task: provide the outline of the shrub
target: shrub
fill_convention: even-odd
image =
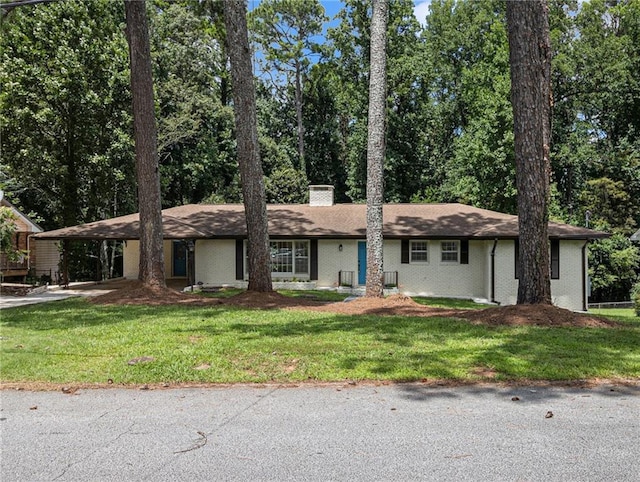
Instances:
[[[636,316],[640,317],[640,281],[637,281],[632,288],[631,293],[631,297],[636,315]]]

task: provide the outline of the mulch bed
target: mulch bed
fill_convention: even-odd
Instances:
[[[521,305],[494,307],[478,310],[451,309],[430,307],[417,303],[409,297],[402,295],[395,295],[384,298],[360,298],[347,302],[327,303],[308,298],[296,298],[284,296],[276,292],[264,293],[244,292],[226,299],[208,298],[195,294],[180,292],[170,288],[146,287],[136,281],[131,281],[124,287],[90,299],[90,303],[112,305],[147,305],[151,306],[172,305],[206,306],[217,305],[227,305],[258,309],[271,309],[284,308],[300,310],[328,312],[350,315],[402,316],[425,317],[450,317],[468,320],[470,323],[494,326],[520,326],[527,325],[542,326],[585,327],[608,328],[619,326],[619,324],[606,318],[582,313],[578,313],[552,306],[540,305]]]

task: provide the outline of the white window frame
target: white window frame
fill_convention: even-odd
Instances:
[[[291,271],[284,272],[280,271],[274,271],[272,266],[271,274],[274,279],[296,278],[299,279],[310,279],[311,244],[309,239],[287,239],[283,240],[270,240],[269,248],[273,254],[273,249],[283,248],[282,246],[278,247],[278,243],[286,243],[290,244],[292,252]],[[306,272],[300,272],[296,269],[297,261],[302,259],[306,257]],[[247,242],[246,239],[244,244],[245,250],[245,278],[248,279],[248,255]],[[306,256],[299,256],[295,253],[302,248],[298,245],[299,243],[304,244],[306,248]]]
[[[410,264],[429,264],[429,244],[427,240],[410,240],[409,247],[409,258]],[[426,258],[425,260],[414,259],[414,253],[424,253]],[[414,247],[418,244],[424,244],[424,250],[414,250]]]
[[[269,241],[269,248],[273,256],[278,249],[291,249],[291,271],[274,271],[272,264],[271,277],[275,279],[291,278],[306,279],[310,279],[311,263],[311,242],[307,239],[278,239]],[[306,265],[306,272],[299,272],[296,268],[299,260],[300,260],[306,257],[307,260]],[[299,256],[296,254],[299,250],[304,248],[300,247],[299,243],[305,245],[306,251],[306,256]],[[284,244],[289,244],[290,248],[283,247]],[[249,262],[247,260],[247,267],[249,266]]]
[[[460,240],[445,240],[440,242],[440,249],[441,253],[440,259],[442,264],[459,264],[460,260]],[[455,253],[457,259],[445,259],[445,255],[449,255]],[[445,246],[448,244],[452,246],[446,246],[446,247],[450,249],[445,249]],[[455,250],[450,248],[455,245]]]

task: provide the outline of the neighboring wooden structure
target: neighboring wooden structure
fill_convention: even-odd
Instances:
[[[14,248],[25,252],[26,254],[16,261],[10,261],[3,252],[0,257],[0,269],[3,281],[15,281],[26,282],[28,277],[47,280],[54,283],[58,277],[60,255],[57,240],[33,240],[32,235],[43,232],[42,228],[8,201],[4,197],[0,190],[0,205],[9,208],[17,217],[16,222],[17,228],[14,239]]]

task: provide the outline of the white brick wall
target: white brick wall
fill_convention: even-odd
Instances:
[[[551,288],[552,300],[554,304],[560,307],[577,311],[582,310],[583,308],[582,251],[585,241],[576,241],[564,240],[560,242],[560,278],[557,280],[551,280]]]
[[[440,241],[431,239],[428,243],[429,263],[401,264],[401,240],[387,240],[384,245],[384,271],[398,271],[399,288],[401,292],[413,295],[478,298],[491,299],[491,252],[494,241],[469,241],[469,265],[441,262]],[[235,284],[235,240],[197,240],[195,252],[195,281],[210,285]],[[552,299],[557,306],[573,310],[582,310],[582,248],[585,241],[572,241],[562,240],[560,244],[560,279],[551,281]],[[358,266],[358,240],[318,240],[318,287],[337,287],[339,270],[353,271],[357,284]],[[495,254],[495,299],[502,304],[516,304],[518,282],[515,278],[514,241],[501,239],[497,244]],[[131,279],[138,278],[139,241],[128,241],[124,249],[124,276]],[[165,241],[165,260],[167,277],[171,272],[172,247],[170,241]]]
[[[235,240],[197,240],[195,248],[195,279],[196,283],[201,282],[205,285],[216,285],[231,284],[235,282],[235,275],[236,271],[235,264]]]
[[[560,277],[556,280],[551,280],[551,290],[552,300],[555,305],[563,308],[578,311],[583,309],[582,278],[582,249],[585,241],[560,240]],[[518,280],[515,279],[515,264],[514,241],[510,240],[498,241],[496,253],[496,300],[502,304],[515,304],[517,300]]]
[[[434,296],[468,297],[484,297],[484,279],[486,264],[484,257],[485,241],[470,241],[469,246],[469,264],[449,263],[441,262],[441,242],[437,240],[428,240],[428,263],[401,264],[401,240],[390,240],[385,243],[384,258],[384,271],[398,271],[399,288],[401,292],[413,295]]]
[[[318,240],[318,286],[327,287],[337,287],[338,283],[339,271],[353,271],[355,278],[354,280],[357,284],[358,260],[358,240]],[[342,244],[342,251],[338,248]]]
[[[123,276],[128,279],[138,279],[139,269],[139,240],[127,240],[123,249]]]

